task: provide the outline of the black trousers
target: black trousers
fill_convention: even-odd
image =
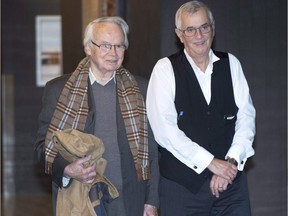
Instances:
[[[251,212],[249,196],[247,182],[247,178],[245,172],[242,172],[241,175],[238,175],[233,182],[233,184],[229,185],[226,191],[222,192],[218,198],[212,195],[209,185],[211,180],[207,180],[203,185],[198,193],[194,194],[181,185],[165,178],[161,176],[159,188],[160,198],[160,215],[163,216],[232,216],[251,216]]]

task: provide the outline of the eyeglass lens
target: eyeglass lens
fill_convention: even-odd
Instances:
[[[205,24],[197,28],[193,27],[187,27],[187,29],[182,31],[185,35],[189,37],[191,36],[195,36],[198,29],[200,29],[198,30],[202,33],[200,34],[205,34],[211,31],[211,24]]]

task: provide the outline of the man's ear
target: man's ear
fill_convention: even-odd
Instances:
[[[86,54],[87,55],[91,55],[91,51],[92,52],[90,47],[89,46],[85,46],[84,50]]]
[[[179,39],[180,39],[181,43],[183,43],[183,42],[182,38],[183,34],[179,29],[175,28],[175,32]]]

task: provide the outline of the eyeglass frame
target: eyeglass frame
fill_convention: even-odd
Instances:
[[[127,49],[125,45],[121,44],[108,44],[110,43],[99,44],[99,45],[95,43],[95,42],[91,40],[91,43],[96,46],[101,50],[105,52],[109,52],[112,48],[113,46],[115,51],[119,51],[123,52]],[[124,49],[122,50],[118,48],[120,48],[123,47]]]
[[[198,29],[201,33],[202,34],[206,34],[212,31],[213,29],[213,24],[211,23],[206,23],[204,24],[199,27],[188,26],[187,28],[183,30],[178,28],[177,29],[187,37],[195,37],[195,36],[197,32]],[[193,35],[186,35],[185,31],[186,33],[188,29],[191,29],[192,27],[192,30],[196,30],[195,31]],[[203,28],[205,27],[209,27],[210,29],[209,31],[205,32],[203,32]]]

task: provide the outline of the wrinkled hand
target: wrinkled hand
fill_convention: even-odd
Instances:
[[[65,167],[64,172],[64,174],[83,183],[92,183],[94,180],[96,176],[96,165],[95,163],[85,168],[83,165],[91,159],[91,155],[76,160],[72,163]]]
[[[213,173],[216,175],[225,179],[231,184],[232,184],[232,182],[236,176],[238,171],[236,166],[224,160],[222,160],[214,158],[210,164],[209,163],[208,169]]]
[[[144,207],[144,211],[143,216],[158,216],[157,209],[155,206],[147,204],[145,204]]]
[[[219,198],[220,194],[219,193],[224,191],[227,190],[227,189],[229,182],[225,179],[216,175],[213,175],[211,180],[210,183],[210,187],[212,194],[218,198]]]

